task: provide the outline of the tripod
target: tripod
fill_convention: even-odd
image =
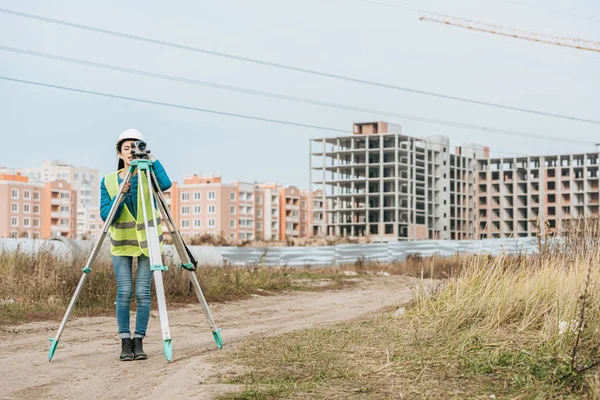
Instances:
[[[143,215],[150,265],[155,284],[164,350],[167,361],[172,361],[172,344],[162,277],[162,272],[168,270],[167,266],[163,265],[158,230],[161,220],[157,218],[156,211],[152,204],[156,204],[169,231],[181,263],[180,267],[187,271],[189,278],[211,330],[214,340],[219,348],[224,347],[220,331],[216,326],[195,273],[197,262],[183,241],[181,234],[177,229],[172,215],[163,195],[159,188],[157,179],[153,170],[152,161],[140,158],[132,160],[131,164],[109,213],[101,234],[93,248],[85,266],[82,270],[82,275],[55,337],[49,339],[51,343],[48,355],[49,362],[51,361],[58,345],[60,338],[93,265],[108,231],[113,222],[119,205],[124,198],[123,186],[131,181],[134,171],[138,169],[138,195],[142,196],[141,202]],[[146,206],[148,198],[149,209]]]

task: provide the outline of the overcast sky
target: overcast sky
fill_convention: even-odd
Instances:
[[[428,91],[591,119],[600,120],[598,97],[600,86],[600,53],[541,44],[419,21],[419,13],[375,2],[394,4],[547,34],[600,41],[600,2],[593,0],[375,0],[288,0],[150,1],[0,0],[0,7],[232,54]],[[220,173],[226,181],[276,181],[308,188],[308,139],[342,134],[68,92],[0,80],[0,165],[15,168],[41,165],[42,160],[54,159],[77,165],[97,168],[103,176],[116,168],[114,145],[120,131],[134,126],[145,133],[150,148],[163,162],[173,181],[193,173]],[[0,45],[54,54],[152,72],[392,112],[596,142],[600,142],[599,125],[509,111],[309,75],[100,34],[0,13]],[[527,139],[278,100],[71,64],[0,50],[0,76],[29,80],[201,108],[350,130],[354,121],[385,120],[402,125],[403,133],[414,136],[449,135],[452,146],[471,141],[490,146],[492,150],[530,155],[593,151],[593,146]]]

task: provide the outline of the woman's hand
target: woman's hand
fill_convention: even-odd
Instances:
[[[124,194],[128,192],[130,188],[131,185],[130,182],[128,182],[124,184],[121,190],[122,193]],[[124,200],[124,195],[121,200],[122,203]]]

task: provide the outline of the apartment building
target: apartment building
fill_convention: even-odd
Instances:
[[[43,239],[61,236],[74,239],[76,235],[76,215],[77,193],[68,182],[61,180],[43,183],[39,182],[31,182],[27,176],[17,174],[0,174],[0,237]]]
[[[221,235],[228,239],[253,240],[257,239],[272,240],[282,240],[309,236],[309,197],[307,193],[293,186],[285,187],[275,183],[246,183],[240,182],[224,183],[219,175],[193,175],[185,177],[182,185],[175,182],[169,192],[164,195],[182,234],[186,236],[197,236],[202,234]]]
[[[58,161],[52,161],[44,160],[41,167],[34,167],[18,169],[17,171],[22,175],[29,177],[30,182],[49,182],[61,179],[70,183],[73,189],[77,191],[78,202],[77,207],[82,208],[99,205],[99,191],[100,181],[98,169],[83,167],[78,167]]]
[[[92,240],[98,239],[100,235],[104,226],[104,223],[101,218],[100,213],[100,207],[91,207],[84,209],[84,217],[79,217],[78,215],[77,221],[78,227],[77,232],[83,232],[82,238]],[[80,213],[78,210],[78,214]]]
[[[600,200],[599,175],[599,152],[545,156],[482,159],[477,161],[477,186],[478,238],[528,237],[537,235],[534,220],[548,221],[550,231],[556,230],[564,219],[599,215]]]
[[[402,135],[401,126],[380,122],[354,123],[352,135],[331,138],[311,139],[310,144],[310,171],[311,191],[320,190],[314,197],[319,208],[315,208],[312,214],[321,217],[312,220],[309,230],[315,234],[357,237],[369,236],[376,241],[427,239],[466,239],[472,237],[475,225],[475,173],[476,159],[488,157],[489,150],[485,147],[473,144],[458,148],[455,154],[450,152],[449,138],[442,136],[419,138]]]
[[[73,189],[77,191],[77,196],[78,202],[76,206],[78,211],[77,216],[77,236],[81,238],[85,236],[87,231],[84,227],[87,223],[87,219],[88,215],[87,208],[92,207],[97,207],[99,204],[99,193],[100,179],[98,170],[92,168],[82,167],[78,167],[58,161],[50,161],[44,160],[41,167],[34,167],[18,169],[17,172],[25,176],[29,177],[30,182],[51,182],[57,180],[63,180],[70,183]]]

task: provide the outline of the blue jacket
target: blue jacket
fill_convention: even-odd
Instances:
[[[118,207],[114,219],[115,222],[119,217],[125,205],[134,217],[137,215],[137,199],[138,177],[137,175],[133,175],[130,182],[131,184],[129,191],[125,195],[125,199]],[[105,185],[105,177],[102,177],[101,184],[100,215],[103,221],[107,219],[116,197],[111,199]],[[161,191],[168,190],[172,185],[171,181],[160,161],[156,160],[153,163],[153,168]],[[124,181],[119,175],[118,180],[119,186]]]

